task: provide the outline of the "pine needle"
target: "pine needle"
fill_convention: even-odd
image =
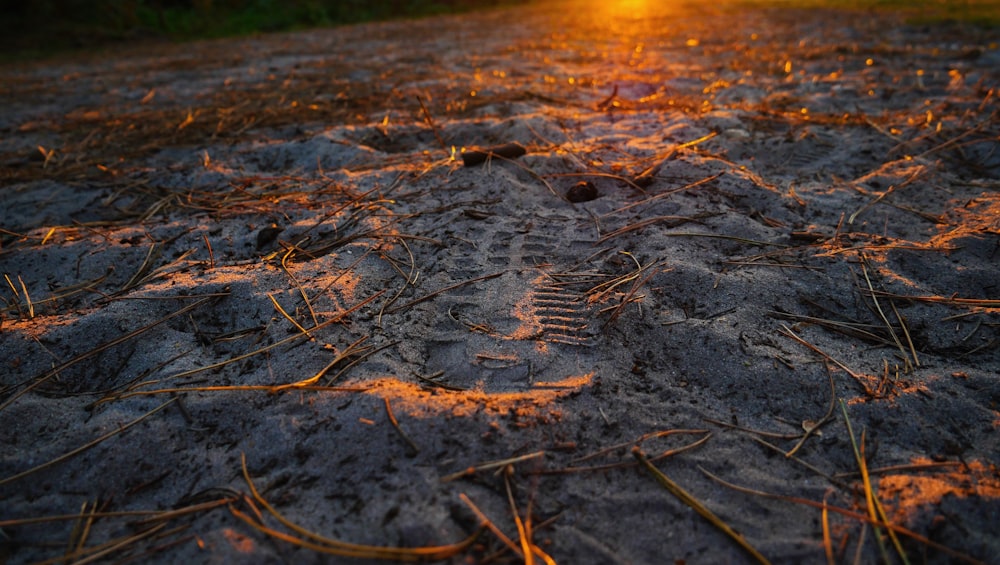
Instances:
[[[695,498],[676,483],[671,480],[651,463],[639,447],[634,447],[632,451],[633,455],[657,480],[664,487],[672,494],[699,514],[732,539],[745,551],[759,563],[769,565],[770,561],[749,544],[742,535],[738,533]]]
[[[249,474],[245,453],[241,457],[243,476],[250,490],[254,501],[262,506],[270,515],[296,535],[292,535],[269,527],[263,524],[263,515],[258,511],[255,518],[229,505],[232,514],[256,530],[280,540],[325,554],[373,559],[383,559],[408,562],[430,561],[447,559],[467,550],[479,535],[478,531],[461,542],[449,545],[412,548],[400,548],[364,545],[345,542],[317,534],[294,523],[282,515],[265,499],[260,495]],[[251,509],[257,510],[251,500]]]
[[[122,432],[152,416],[177,400],[176,398],[167,401],[156,408],[148,412],[142,416],[86,444],[63,455],[41,464],[22,472],[0,480],[0,486],[13,482],[39,471],[62,462],[73,457]]]

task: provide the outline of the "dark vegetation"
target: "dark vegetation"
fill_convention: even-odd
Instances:
[[[0,0],[0,51],[6,60],[29,58],[70,50],[100,48],[146,41],[180,40],[232,36],[398,18],[416,17],[473,10],[515,3],[519,0],[42,0],[31,2],[20,0]]]

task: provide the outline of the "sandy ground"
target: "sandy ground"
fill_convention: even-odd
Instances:
[[[775,563],[861,562],[1000,562],[1000,351],[1000,124],[996,106],[1000,55],[996,32],[952,23],[907,26],[898,16],[868,12],[741,10],[672,11],[635,4],[552,4],[470,15],[75,57],[0,69],[0,272],[4,273],[0,334],[0,562],[27,563],[46,559],[210,563],[342,563],[332,553],[402,558],[424,555],[344,545],[415,548],[451,562],[619,563],[743,563],[755,557],[662,485],[633,449]],[[517,142],[528,154],[463,167],[462,149]],[[493,528],[455,547],[478,530],[485,517]]]

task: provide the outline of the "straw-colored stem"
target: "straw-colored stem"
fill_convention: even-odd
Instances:
[[[770,561],[745,540],[742,535],[738,533],[706,507],[702,503],[655,467],[638,447],[634,447],[631,454],[653,475],[656,480],[672,494],[711,523],[735,542],[756,561],[764,565],[769,565]]]

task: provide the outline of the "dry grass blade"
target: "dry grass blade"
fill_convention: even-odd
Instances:
[[[23,395],[67,369],[106,350],[126,342],[172,319],[195,309],[213,300],[213,298],[205,298],[182,308],[158,320],[125,335],[100,345],[61,364],[40,376],[33,379],[30,384],[13,395],[0,405],[0,411],[7,407]]]
[[[428,386],[454,392],[468,392],[468,388],[461,387],[439,382],[435,379],[439,378],[444,375],[444,371],[440,371],[430,376],[424,376],[411,370],[411,374],[420,381]]]
[[[960,461],[942,461],[940,462],[933,462],[910,464],[894,465],[872,469],[868,469],[868,474],[873,475],[913,471],[924,471],[943,468],[956,467],[964,467],[966,464]],[[857,471],[850,472],[838,473],[832,476],[840,478],[856,477],[861,474]]]
[[[893,311],[894,315],[898,321],[902,330],[915,366],[919,367],[920,363],[918,355],[909,330],[905,320],[898,310],[894,302],[890,301],[889,304]]]
[[[341,273],[315,294],[312,298],[313,301],[325,294],[332,288],[340,282],[342,278],[346,276],[351,272],[365,259],[375,250],[373,248],[369,248],[349,265],[341,271]]]
[[[465,493],[460,493],[460,498],[473,512],[479,519],[482,525],[491,531],[497,538],[522,559],[527,559],[519,546],[508,536],[473,503]]]
[[[647,185],[653,182],[665,162],[673,158],[681,150],[696,146],[701,144],[716,137],[719,133],[713,132],[701,137],[669,148],[665,151],[660,153],[652,158],[657,162],[642,171],[634,177],[634,182],[639,185]]]
[[[817,475],[826,479],[831,483],[845,489],[849,488],[849,485],[840,480],[812,464],[811,464],[795,455],[787,456],[787,451],[767,441],[760,437],[751,437],[753,441],[776,453],[784,456],[788,459],[799,464],[808,469]]]
[[[20,275],[18,275],[18,282],[19,282],[23,292],[27,306],[29,314],[29,318],[33,319],[35,315],[34,308],[27,287],[24,282]]]
[[[94,562],[124,549],[156,534],[164,535],[180,532],[188,526],[182,526],[166,532],[162,531],[166,528],[166,524],[159,524],[145,529],[136,534],[121,537],[94,547],[87,548],[58,557],[39,562],[34,565],[53,565],[71,562],[75,565],[81,565]]]
[[[446,153],[449,151],[447,145],[441,136],[439,129],[423,101],[422,97],[416,96],[417,103],[418,102],[427,124],[431,129],[436,140],[441,149]]]
[[[862,252],[859,257],[863,275],[868,288],[871,293],[872,302],[880,318],[885,325],[895,345],[896,345],[905,361],[907,371],[912,370],[913,362],[919,367],[919,362],[914,358],[912,361],[896,333],[894,327],[889,321],[880,304],[874,292],[874,288],[869,275],[867,265],[867,259]]]
[[[94,287],[106,280],[109,275],[113,270],[109,269],[105,274],[92,280],[82,282],[57,288],[57,293],[40,300],[30,301],[31,307],[47,305],[51,303],[54,304],[61,300],[67,299],[77,294],[84,292],[96,292]],[[14,305],[6,307],[9,312],[13,309],[18,311],[20,316],[20,308],[19,303],[15,301]]]
[[[826,328],[848,336],[855,337],[883,345],[893,346],[891,341],[876,332],[876,327],[868,324],[854,322],[833,320],[814,316],[799,315],[781,311],[770,311],[768,314],[774,317],[799,322],[804,322]]]
[[[713,435],[707,430],[669,430],[647,434],[634,442],[626,442],[574,460],[579,461],[587,460],[597,456],[609,453],[630,445],[637,447],[645,440],[654,438],[663,437],[677,433],[690,434],[705,434],[702,438],[677,448],[669,448],[651,457],[646,457],[649,461],[653,462],[668,458],[694,449],[706,443]],[[587,466],[574,466],[555,469],[547,469],[535,471],[534,474],[550,475],[600,471],[624,468],[639,465],[638,461],[621,461],[621,462]]]
[[[399,344],[399,341],[392,341],[378,347],[370,346],[363,348],[359,348],[354,359],[345,365],[336,373],[326,379],[323,386],[329,387],[350,369],[366,359],[377,353]]]
[[[598,239],[595,245],[603,244],[609,240],[629,232],[637,230],[659,223],[669,222],[668,227],[676,227],[691,222],[701,223],[698,218],[685,216],[663,215],[646,219],[623,227],[604,235]]]
[[[16,308],[19,317],[23,317],[23,313],[20,306],[20,295],[18,290],[11,279],[10,279],[9,275],[5,274],[4,277],[13,294],[13,307]]]
[[[275,388],[273,385],[261,386],[236,386],[173,388],[148,391],[138,391],[134,389],[143,386],[157,384],[159,381],[141,383],[125,392],[99,400],[95,404],[124,399],[132,396],[182,392],[234,390],[268,390],[273,392]],[[274,343],[224,361],[196,368],[172,375],[167,378],[174,379],[186,377],[206,371],[217,369],[269,351],[309,336],[305,333],[297,333]],[[345,310],[339,313],[334,317],[310,328],[309,331],[314,332],[324,327],[340,322],[348,315],[382,295],[386,291],[381,291]],[[317,387],[302,387],[315,389]],[[319,376],[325,373],[325,369]]]
[[[618,305],[614,307],[609,317],[602,326],[602,329],[614,323],[624,310],[626,306],[636,298],[636,293],[654,276],[661,271],[654,265],[648,269],[652,270],[643,278],[635,281],[630,289],[622,298]]]
[[[1000,299],[983,299],[951,297],[929,295],[903,295],[882,291],[871,291],[873,295],[882,297],[935,304],[940,304],[957,307],[1000,308]]]
[[[662,430],[645,434],[634,440],[613,445],[592,453],[573,459],[570,463],[578,463],[593,459],[597,457],[611,453],[627,447],[640,445],[647,440],[672,436],[676,434],[706,434],[710,435],[708,430],[702,429],[671,429],[669,430]]]
[[[214,509],[237,501],[239,497],[233,496],[218,499],[166,511],[160,511],[152,512],[150,516],[136,522],[138,524],[168,521],[183,516]]]
[[[506,466],[544,456],[545,451],[538,451],[526,455],[510,458],[469,467],[459,472],[448,475],[441,478],[441,482],[448,482],[473,475],[481,471],[496,469],[506,467]]]
[[[79,520],[80,514],[61,514],[59,515],[43,516],[28,518],[0,520],[0,528],[24,526],[43,523],[57,522]],[[160,511],[113,511],[109,512],[94,512],[93,515],[96,518],[141,517],[145,517],[160,514]]]
[[[737,543],[743,549],[759,563],[769,565],[770,561],[746,541],[744,537],[719,518],[699,501],[677,484],[670,479],[652,464],[639,447],[634,447],[632,451],[633,456],[656,478],[658,482],[677,498],[690,507]]]
[[[474,278],[454,284],[430,293],[387,311],[390,314],[404,310],[430,299],[436,296],[461,287],[479,282],[496,278],[504,274],[506,271],[499,272]]]
[[[866,395],[873,398],[877,396],[876,391],[872,390],[865,376],[852,370],[816,346],[806,341],[802,338],[783,325],[780,332],[815,352],[847,373],[861,385]]]
[[[757,496],[808,506],[821,510],[825,508],[829,511],[875,526],[883,527],[910,538],[933,549],[945,553],[956,560],[975,565],[985,565],[985,563],[972,557],[931,540],[904,527],[889,523],[885,523],[872,519],[866,514],[802,498],[770,493],[740,486],[726,481],[703,468],[699,467],[700,471],[708,477],[719,484],[736,491]]]
[[[237,501],[238,497],[228,497],[206,502],[166,511],[156,510],[114,511],[93,511],[86,514],[89,519],[104,520],[115,518],[140,518],[133,523],[140,526],[161,522],[165,522],[183,516],[214,509]],[[11,527],[20,527],[41,524],[79,520],[81,514],[64,514],[18,519],[0,520],[0,528]]]
[[[504,470],[504,480],[508,501],[518,532],[524,559],[525,565],[534,565],[536,555],[544,561],[546,565],[556,565],[555,560],[534,543],[531,519],[531,503],[530,498],[525,514],[525,519],[521,519],[514,497],[511,482],[511,478],[514,469],[512,465],[508,465]]]
[[[10,483],[71,458],[124,431],[152,416],[174,402],[177,399],[171,399],[140,417],[86,444],[63,455],[41,464],[22,472],[0,480],[0,486]]]
[[[403,440],[407,443],[411,450],[411,453],[415,454],[420,451],[419,447],[402,429],[394,413],[393,413],[389,399],[387,397],[383,398],[387,416],[394,428]]]
[[[282,307],[273,294],[269,293],[267,295],[275,308],[279,313],[302,333],[311,339],[314,339],[309,330],[305,328],[296,320]],[[318,326],[318,321],[314,319],[314,326]]]
[[[70,535],[68,551],[65,557],[69,560],[76,560],[84,553],[85,545],[94,521],[94,513],[96,513],[98,508],[98,502],[92,503],[84,502]]]
[[[271,385],[216,385],[214,386],[201,386],[179,387],[136,391],[123,394],[101,401],[120,400],[138,396],[152,396],[166,394],[182,394],[200,392],[265,392],[269,394],[275,394],[284,390],[324,392],[366,392],[371,389],[364,387],[348,387],[312,386],[295,387],[291,389],[276,390],[277,386]]]
[[[376,326],[382,327],[382,318],[386,308],[390,306],[404,293],[407,287],[416,284],[419,274],[416,267],[416,261],[407,243],[405,238],[397,238],[404,248],[409,258],[410,266],[409,273],[406,274],[404,283],[397,293],[385,303],[381,307],[376,320]],[[390,262],[394,267],[396,263]]]
[[[647,266],[643,266],[635,257],[633,254],[627,251],[620,251],[619,254],[624,255],[631,259],[636,265],[636,270],[623,275],[612,278],[594,286],[586,291],[587,299],[589,303],[601,302],[610,296],[615,290],[618,287],[635,280],[646,270],[656,266],[659,262],[655,262]]]
[[[171,272],[171,268],[175,267],[195,252],[195,249],[189,249],[173,260],[154,269],[152,267],[152,261],[156,260],[161,254],[160,247],[161,243],[156,243],[151,246],[150,253],[147,255],[146,260],[135,275],[115,294],[119,295],[127,292],[157,278],[165,275]]]
[[[867,463],[864,456],[864,431],[862,431],[860,447],[855,437],[845,403],[841,399],[841,406],[852,447],[862,478],[869,516],[875,522],[889,523],[883,507],[875,495],[870,476],[867,470]],[[909,561],[893,529],[888,529],[888,534],[902,562],[908,565]],[[876,537],[885,562],[889,562],[888,554],[884,546],[884,542],[880,533],[876,528]]]
[[[866,203],[860,208],[850,215],[847,220],[848,225],[853,224],[857,217],[861,214],[886,198],[898,189],[901,189],[912,183],[928,171],[925,166],[918,166],[915,171],[906,179],[898,185],[891,185],[884,191],[872,200]]]
[[[366,349],[360,345],[371,336],[364,336],[351,344],[335,356],[334,359],[313,376],[296,382],[272,387],[272,391],[277,392],[293,388],[302,388],[312,386],[317,382],[333,367],[347,358]]]
[[[152,263],[161,255],[161,245],[158,243],[151,244],[143,261],[136,273],[132,276],[118,292],[121,295],[130,289],[138,286],[141,280],[148,274],[152,267]]]
[[[823,541],[825,556],[827,561],[827,565],[835,565],[836,563],[832,542],[829,521],[829,513],[826,499],[824,498],[822,509],[821,519],[823,531]]]
[[[719,420],[705,417],[703,420],[710,423],[717,425],[724,428],[733,429],[753,434],[758,436],[790,440],[800,438],[802,434],[796,433],[782,433],[759,430],[726,422]]]
[[[595,178],[607,178],[623,182],[631,188],[641,193],[645,193],[645,190],[640,186],[636,184],[631,180],[625,177],[615,174],[599,172],[578,172],[574,173],[562,173],[548,174],[544,176],[552,178],[578,178],[582,177]]]
[[[263,514],[255,511],[256,519],[230,505],[230,511],[238,518],[260,532],[304,548],[331,555],[410,562],[442,560],[459,554],[468,549],[478,536],[478,532],[460,542],[448,545],[411,548],[400,548],[355,544],[330,538],[317,534],[290,521],[277,511],[257,490],[249,474],[245,454],[241,458],[243,475],[254,501],[262,506],[270,516],[297,535],[291,535],[263,525]],[[256,511],[256,506],[250,505]]]
[[[708,183],[721,177],[724,173],[718,173],[675,189],[668,190],[645,199],[622,207],[601,215],[601,219],[626,211],[630,209],[652,203],[673,194],[695,188],[704,184]]]
[[[282,270],[291,281],[302,297],[305,304],[311,316],[314,325],[318,324],[318,320],[307,293],[300,282],[288,268],[287,262],[294,252],[295,247],[289,249],[282,257],[280,263]],[[301,326],[294,322],[291,317],[286,314],[277,303],[273,297],[271,297],[278,309],[301,330]]]
[[[513,490],[510,481],[510,476],[513,472],[513,466],[509,465],[504,468],[504,481],[508,502],[510,506],[513,519],[517,530],[525,565],[534,565],[533,543],[529,535],[525,526],[525,521],[521,519],[513,494]],[[530,515],[527,515],[527,519],[530,520]]]

